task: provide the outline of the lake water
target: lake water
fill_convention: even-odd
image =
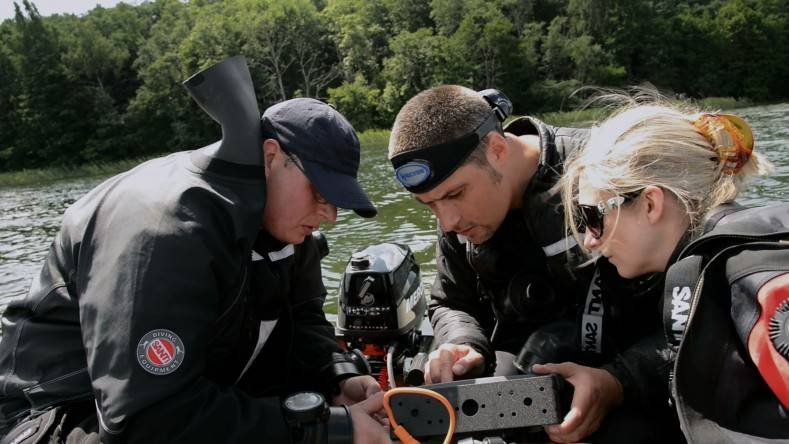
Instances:
[[[352,252],[373,244],[391,242],[406,244],[413,250],[421,267],[426,290],[432,283],[435,272],[435,233],[436,221],[427,208],[419,204],[395,182],[390,165],[386,160],[386,147],[368,148],[363,149],[360,180],[379,209],[379,216],[371,220],[361,218],[350,212],[341,211],[336,225],[322,229],[328,238],[331,252],[322,264],[325,284],[329,293],[326,308],[327,313],[335,313],[337,289],[342,272]],[[27,293],[32,277],[37,274],[49,246],[59,227],[63,211],[76,200],[103,179],[93,178],[32,187],[0,189],[0,312],[13,299],[23,297]],[[758,152],[765,154],[777,167],[773,177],[758,179],[739,200],[745,204],[759,205],[786,200],[789,195],[789,104],[776,105],[739,109],[736,114],[744,116],[751,124],[755,132]]]

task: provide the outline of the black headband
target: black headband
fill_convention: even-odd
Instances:
[[[480,92],[492,108],[491,114],[476,128],[471,132],[457,139],[440,144],[427,147],[408,150],[395,155],[391,160],[397,180],[411,193],[424,193],[436,187],[459,168],[489,132],[500,129],[500,125],[512,111],[512,104],[502,93],[496,90],[489,89]]]

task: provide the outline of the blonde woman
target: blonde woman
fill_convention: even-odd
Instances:
[[[629,278],[665,271],[663,315],[668,357],[674,370],[667,377],[684,434],[690,442],[742,442],[789,437],[789,242],[789,205],[745,209],[733,202],[748,178],[769,172],[770,164],[754,150],[753,134],[745,121],[734,115],[701,113],[684,105],[664,103],[655,99],[645,103],[622,96],[626,104],[600,125],[594,128],[587,145],[568,165],[561,185],[567,225],[587,252],[607,257],[622,277]]]

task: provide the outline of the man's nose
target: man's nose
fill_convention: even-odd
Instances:
[[[327,202],[318,204],[319,208],[319,213],[321,217],[321,222],[325,222],[336,223],[337,217],[337,207],[334,205]]]
[[[441,202],[437,202],[433,205],[432,209],[439,221],[441,228],[444,232],[450,232],[456,230],[461,219],[460,213],[454,205],[448,204]]]

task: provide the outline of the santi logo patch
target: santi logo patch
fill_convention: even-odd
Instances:
[[[600,272],[597,268],[589,287],[582,319],[582,345],[583,351],[588,352],[602,353],[602,336],[604,309],[602,294]]]
[[[691,290],[689,286],[683,286],[681,287],[674,287],[672,290],[672,309],[671,313],[672,323],[672,333],[677,344],[681,340],[685,330],[690,308]]]
[[[182,364],[185,354],[185,350],[184,345],[179,336],[170,330],[164,329],[157,329],[149,332],[144,335],[139,342],[137,348],[137,359],[142,368],[151,374],[160,375],[166,375],[175,371]]]

